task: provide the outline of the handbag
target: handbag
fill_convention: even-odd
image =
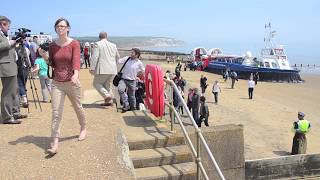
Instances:
[[[122,78],[122,73],[120,72],[118,72],[114,78],[113,80],[113,84],[116,88],[118,86],[120,81]]]
[[[128,58],[120,70],[116,75],[113,80],[113,85],[116,87],[118,87],[119,83],[122,78],[122,72],[121,72],[126,64],[130,58],[129,56]]]

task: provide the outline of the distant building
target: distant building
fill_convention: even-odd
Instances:
[[[31,38],[32,40],[34,36],[37,36],[38,38],[38,43],[41,44],[45,42],[52,42],[52,36],[50,34],[46,34],[42,32],[38,33],[40,34],[30,34],[30,37],[27,38],[28,42]]]

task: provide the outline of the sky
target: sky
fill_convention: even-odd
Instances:
[[[12,20],[12,31],[14,28],[25,27],[31,29],[33,33],[44,32],[55,35],[53,26],[55,21],[60,17],[65,17],[71,22],[71,30],[70,34],[73,36],[97,36],[100,31],[106,31],[111,36],[146,36],[169,37],[184,41],[191,44],[202,44],[217,47],[221,46],[234,47],[247,46],[250,48],[263,44],[263,40],[265,33],[264,24],[270,22],[272,26],[277,32],[276,41],[291,48],[292,51],[299,51],[301,46],[306,56],[310,53],[315,54],[315,58],[320,56],[317,52],[320,45],[320,1],[316,0],[225,0],[218,1],[214,0],[198,0],[194,1],[188,0],[107,0],[61,0],[41,1],[34,0],[22,1],[16,0],[4,1],[0,5],[7,8],[1,8],[0,14],[6,16]]]

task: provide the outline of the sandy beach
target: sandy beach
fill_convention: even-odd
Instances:
[[[231,82],[230,79],[226,84],[220,75],[198,71],[182,71],[181,75],[187,80],[187,88],[192,87],[201,87],[199,82],[201,74],[205,75],[208,79],[208,87],[205,94],[208,104],[210,112],[209,125],[219,125],[232,123],[235,124],[241,124],[244,126],[245,150],[245,159],[247,160],[274,157],[284,155],[286,155],[291,152],[292,139],[294,134],[291,130],[292,124],[297,118],[298,111],[303,111],[306,115],[305,119],[310,120],[312,127],[311,131],[307,134],[308,144],[307,153],[319,153],[320,148],[318,130],[320,127],[320,96],[317,95],[320,89],[320,75],[302,74],[301,75],[305,82],[296,84],[294,83],[281,83],[259,82],[255,88],[252,101],[248,99],[247,80],[242,80],[236,81],[235,89],[231,89]],[[222,91],[219,97],[219,104],[215,106],[213,95],[211,92],[212,85],[215,80],[219,81]],[[169,69],[173,73],[176,64],[171,64],[156,62],[144,62],[158,64],[165,70]]]

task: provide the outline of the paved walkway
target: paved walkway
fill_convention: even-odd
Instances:
[[[34,104],[30,102],[30,113],[28,118],[24,120],[22,124],[18,125],[8,125],[0,124],[0,179],[133,179],[128,163],[130,162],[122,157],[124,152],[122,141],[122,132],[129,138],[139,138],[157,131],[162,128],[166,127],[166,123],[158,123],[152,120],[153,118],[141,112],[128,112],[123,114],[116,111],[116,107],[100,107],[97,103],[101,103],[102,98],[92,87],[92,78],[86,70],[81,70],[81,80],[83,95],[83,103],[88,123],[88,135],[86,140],[81,142],[77,141],[79,129],[78,121],[69,101],[66,98],[66,102],[62,121],[61,136],[58,154],[50,158],[46,156],[45,151],[48,147],[50,139],[51,111],[50,104],[42,104],[43,111],[41,112],[35,108]],[[24,113],[27,113],[26,109],[22,109]],[[41,96],[40,90],[38,90],[39,95]]]

